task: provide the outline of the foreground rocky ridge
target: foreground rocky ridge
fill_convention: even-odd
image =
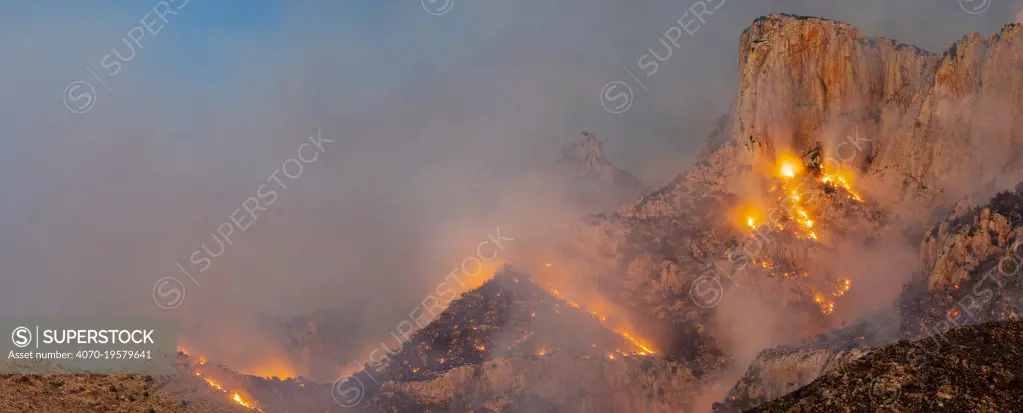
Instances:
[[[823,376],[809,385],[779,399],[748,411],[752,413],[767,412],[910,412],[932,411],[939,412],[993,412],[1018,411],[1023,399],[1023,343],[1023,324],[1017,321],[1005,321],[957,328],[944,335],[931,337],[912,342],[902,341],[886,346]]]

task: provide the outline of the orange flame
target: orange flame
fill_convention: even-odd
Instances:
[[[201,371],[197,370],[192,373],[201,378],[213,389],[222,393],[229,394],[230,392],[218,382],[209,377],[203,376]],[[253,405],[253,403],[244,400],[239,393],[235,392],[229,396],[230,400],[244,407],[263,413],[265,413],[262,409]],[[200,366],[205,365],[205,361],[201,361]],[[201,357],[200,360],[204,360]]]
[[[570,306],[587,312],[601,322],[601,324],[623,337],[627,341],[631,343],[637,348],[636,355],[651,355],[656,354],[651,345],[634,337],[634,336],[624,329],[615,329],[606,325],[608,317],[593,311],[588,311],[584,309],[577,303],[568,299],[562,295],[558,289],[552,288],[548,288],[549,293],[556,298],[562,300]]]
[[[238,393],[234,393],[231,399],[244,407],[251,409],[253,409],[253,406],[243,400]]]

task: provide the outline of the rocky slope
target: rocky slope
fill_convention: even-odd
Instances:
[[[896,339],[914,339],[939,335],[954,327],[984,322],[1014,320],[1023,316],[1023,283],[1019,282],[1019,263],[1023,262],[1023,187],[1022,183],[1012,191],[1005,191],[995,195],[985,207],[962,202],[943,220],[937,223],[927,232],[920,249],[920,270],[894,303],[892,310],[901,317],[897,320],[876,318],[855,326],[830,333],[805,346],[778,348],[762,352],[718,408],[720,412],[748,409],[783,395],[797,387],[808,384],[827,372],[859,358],[883,344]]]
[[[748,412],[754,413],[763,412],[902,412],[1000,412],[1019,411],[1023,398],[1023,342],[1023,325],[1016,320],[961,327],[944,334],[916,341],[902,341],[884,347],[862,358],[830,372],[802,389]]]
[[[692,373],[683,365],[648,355],[652,350],[602,325],[604,317],[586,312],[537,285],[525,274],[506,268],[482,286],[466,293],[456,300],[434,321],[415,333],[403,347],[341,383],[341,388],[365,388],[367,405],[372,410],[393,411],[414,411],[430,406],[456,411],[473,411],[472,405],[536,402],[559,409],[574,409],[598,405],[621,407],[640,404],[666,412],[670,402],[678,401],[677,395],[694,382]]]

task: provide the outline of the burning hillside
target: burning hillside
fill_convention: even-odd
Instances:
[[[654,357],[657,351],[652,345],[628,330],[612,327],[614,322],[610,317],[586,311],[580,305],[568,300],[557,289],[541,287],[525,274],[507,268],[480,287],[465,293],[433,322],[415,333],[402,349],[378,364],[369,366],[340,385],[357,385],[353,380],[367,386],[369,406],[385,411],[424,411],[432,409],[472,409],[495,403],[505,408],[531,406],[542,410],[570,406],[589,406],[585,411],[615,411],[639,398],[662,412],[681,402],[680,395],[695,392],[695,376],[683,365]],[[528,381],[505,387],[498,382],[537,374],[550,378],[548,365],[564,365],[558,379],[574,382],[543,386]],[[589,388],[595,395],[567,400],[558,395],[570,388]],[[631,370],[640,367],[645,372],[638,376],[614,378],[618,385],[606,381],[609,368],[629,376]],[[451,387],[452,381],[492,376],[492,380],[472,381]],[[652,377],[660,377],[657,384],[641,384]],[[592,405],[603,398],[609,398],[598,408]],[[593,369],[603,372],[595,375],[583,373]],[[619,394],[634,385],[634,390]],[[477,388],[485,382],[494,384]]]
[[[262,377],[243,374],[233,370],[227,366],[206,360],[204,357],[191,355],[179,351],[179,376],[189,377],[201,380],[199,385],[192,383],[189,391],[202,393],[206,397],[218,399],[224,403],[230,403],[248,412],[270,413],[293,412],[341,412],[346,410],[335,403],[331,397],[331,387],[329,383],[311,381],[301,377],[294,378]]]
[[[432,322],[411,336],[409,341],[384,350],[392,354],[375,365],[367,366],[362,374],[371,375],[378,381],[390,380],[407,381],[421,380],[460,366],[475,365],[491,359],[514,356],[542,357],[563,353],[576,357],[613,359],[623,357],[648,355],[654,352],[651,346],[626,331],[613,331],[603,325],[607,318],[584,311],[576,304],[558,296],[557,290],[547,290],[534,283],[528,275],[507,268],[481,286],[462,295]]]

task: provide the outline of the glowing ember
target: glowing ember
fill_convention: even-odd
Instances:
[[[238,393],[234,393],[232,397],[232,401],[233,400],[244,407],[252,409],[253,407],[248,403],[243,400]]]
[[[839,285],[838,290],[834,293],[832,294],[836,297],[840,297],[846,293],[851,287],[851,281],[847,279],[844,279]]]
[[[788,161],[783,161],[780,170],[781,175],[786,178],[794,178],[796,174],[797,170],[797,166],[794,162]]]
[[[861,197],[854,191],[852,189],[851,185],[845,177],[837,174],[829,174],[825,173],[821,180],[822,183],[837,188],[842,188],[848,193],[850,197],[859,202],[863,201]]]
[[[778,155],[777,160],[778,168],[778,172],[781,177],[787,180],[795,177],[804,170],[802,159],[789,153],[785,153]]]
[[[192,373],[201,378],[214,390],[227,394],[230,392],[216,381],[209,377],[203,376],[201,371],[197,370]],[[261,409],[254,406],[250,401],[246,401],[241,397],[239,393],[234,393],[229,396],[229,399],[244,407],[266,413]],[[200,357],[200,366],[205,365],[205,359]]]
[[[834,303],[826,301],[822,295],[816,294],[814,298],[815,301],[819,306],[822,312],[826,315],[832,313],[834,309]]]

